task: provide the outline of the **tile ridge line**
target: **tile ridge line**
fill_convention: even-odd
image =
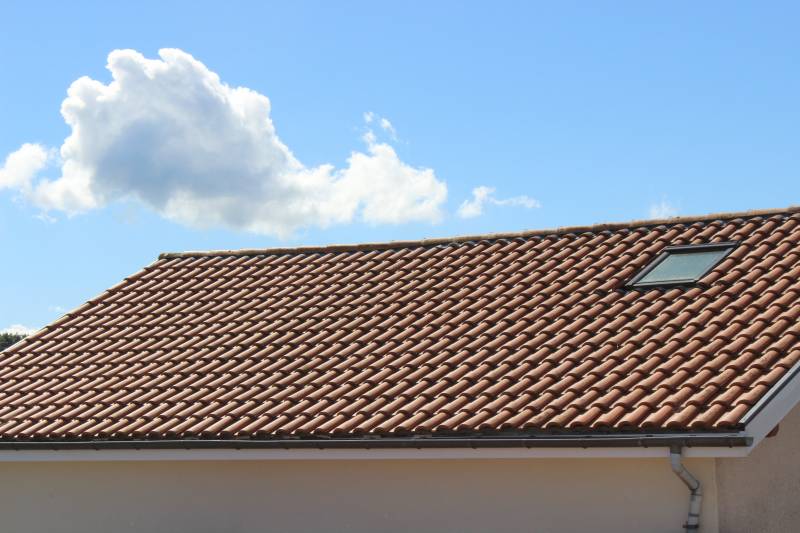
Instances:
[[[506,232],[423,239],[346,244],[317,245],[293,247],[274,247],[268,248],[170,252],[160,253],[158,260],[182,258],[219,256],[244,256],[351,252],[381,250],[455,244],[487,240],[496,240],[568,234],[573,233],[596,233],[604,231],[652,227],[664,225],[673,225],[720,220],[722,221],[740,218],[751,218],[784,214],[789,215],[800,212],[800,206],[793,205],[785,208],[764,209],[735,212],[726,212],[655,219],[641,219],[623,222],[611,222],[588,225],[569,226],[514,232]]]

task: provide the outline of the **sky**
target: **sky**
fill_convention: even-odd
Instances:
[[[30,2],[0,3],[0,240],[0,330],[27,331],[42,327],[170,251],[276,247],[418,239],[788,206],[800,202],[800,44],[795,36],[800,5],[788,2],[401,2]]]

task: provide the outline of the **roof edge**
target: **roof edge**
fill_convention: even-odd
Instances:
[[[421,438],[417,437],[368,439],[360,438],[330,439],[209,440],[200,439],[166,440],[139,440],[33,441],[0,441],[0,450],[101,450],[105,449],[128,450],[151,449],[347,449],[470,448],[538,448],[657,447],[681,446],[694,447],[745,447],[751,445],[752,439],[741,433],[716,434],[712,433],[678,435],[647,435],[513,438]]]
[[[756,447],[772,430],[780,424],[783,420],[800,402],[800,361],[797,361],[751,408],[743,417],[740,423],[744,426],[744,432],[753,439],[752,449]]]
[[[717,213],[656,219],[643,219],[621,222],[598,223],[593,225],[571,226],[515,232],[469,235],[415,240],[405,240],[351,244],[339,244],[292,247],[278,247],[258,249],[220,250],[171,252],[160,253],[159,259],[170,259],[190,257],[217,256],[243,256],[289,254],[350,252],[453,244],[476,241],[520,238],[590,232],[595,232],[624,229],[653,227],[667,224],[669,225],[741,218],[750,218],[783,214],[791,214],[800,212],[800,206],[792,206],[780,208]]]

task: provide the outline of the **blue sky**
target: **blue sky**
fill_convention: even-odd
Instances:
[[[0,329],[18,324],[32,329],[44,325],[154,260],[161,251],[261,247],[389,240],[507,231],[647,218],[657,206],[666,214],[693,214],[786,206],[800,201],[798,142],[800,80],[795,3],[674,2],[657,6],[652,3],[408,2],[400,3],[352,2],[256,2],[10,3],[1,6],[0,59],[0,163],[27,142],[40,148],[22,155],[48,159],[32,175],[0,174],[0,236],[5,243],[0,280]],[[168,83],[131,82],[130,91],[84,108],[71,101],[82,134],[70,156],[59,150],[73,131],[59,111],[71,85],[84,75],[100,83],[76,82],[86,91],[107,91],[113,76],[106,66],[113,50],[136,50],[140,55],[115,55],[116,68],[134,77],[155,64],[168,65],[158,50],[176,48],[199,62],[186,73],[170,62]],[[215,73],[221,81],[209,107],[192,107],[175,87],[208,87]],[[268,98],[274,132],[254,134],[257,142],[232,142],[260,124],[262,95]],[[71,158],[89,171],[91,186],[75,195],[76,173],[63,163]],[[478,187],[493,188],[480,209],[459,209]],[[180,111],[140,123],[138,109]],[[192,201],[164,206],[180,190],[189,189]],[[231,204],[218,209],[213,191],[231,193]],[[269,151],[258,142],[276,140],[283,144]],[[250,88],[248,95],[230,96],[234,87]],[[273,163],[290,153],[296,162]],[[65,186],[46,188],[66,176]],[[317,179],[298,185],[309,172]],[[219,104],[221,93],[234,104]],[[308,199],[309,211],[295,207]]]

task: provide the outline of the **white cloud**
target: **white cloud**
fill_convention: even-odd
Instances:
[[[270,117],[271,103],[267,97],[248,88],[227,86],[215,73],[180,49],[159,50],[160,59],[148,59],[134,50],[114,50],[107,59],[112,80],[108,85],[84,76],[72,83],[60,111],[72,131],[60,148],[59,176],[53,179],[32,179],[44,166],[46,150],[39,145],[25,145],[7,158],[0,183],[20,190],[40,208],[74,214],[97,208],[118,200],[137,199],[165,217],[195,227],[223,226],[285,237],[300,227],[320,227],[359,220],[371,223],[394,223],[439,220],[448,189],[431,169],[413,167],[402,161],[391,145],[377,141],[374,134],[365,136],[367,151],[351,153],[348,166],[339,170],[328,164],[312,167],[304,166],[278,136]],[[372,112],[363,116],[368,123],[377,118]]]
[[[461,218],[472,218],[481,215],[483,211],[483,205],[494,191],[494,189],[486,186],[480,186],[472,190],[473,198],[464,201],[458,208],[457,213]]]
[[[0,334],[4,333],[20,335],[29,335],[35,332],[35,329],[26,327],[22,325],[16,324],[17,325],[12,325],[4,329],[0,330]]]
[[[383,130],[388,133],[393,140],[397,140],[396,131],[392,124],[389,120],[385,118],[381,118],[380,125]]]
[[[661,219],[674,217],[678,215],[678,211],[677,208],[667,202],[667,201],[663,200],[661,202],[651,205],[649,209],[649,218],[654,219]]]
[[[363,113],[363,119],[367,127],[366,133],[361,137],[368,145],[377,142],[377,136],[372,128],[373,123],[377,123],[383,132],[387,134],[390,139],[394,141],[398,140],[396,131],[393,125],[389,119],[381,116],[371,111]]]
[[[367,130],[363,136],[362,135],[362,140],[369,146],[370,146],[377,143],[377,138],[373,130],[371,129],[367,129]]]
[[[31,182],[37,173],[45,167],[50,156],[47,150],[42,145],[26,143],[21,146],[18,150],[12,153],[7,156],[3,165],[0,169],[0,189],[6,188],[17,189],[25,191],[29,190]]]
[[[494,196],[495,189],[487,186],[480,186],[473,189],[472,194],[472,199],[465,200],[458,208],[457,213],[461,218],[471,218],[479,216],[483,213],[484,207],[487,204],[499,206],[510,206],[521,207],[529,209],[541,207],[541,204],[536,200],[524,195],[503,199],[499,199]]]
[[[52,216],[45,212],[40,212],[35,215],[35,218],[47,224],[53,224],[57,222],[58,220],[57,218]]]

